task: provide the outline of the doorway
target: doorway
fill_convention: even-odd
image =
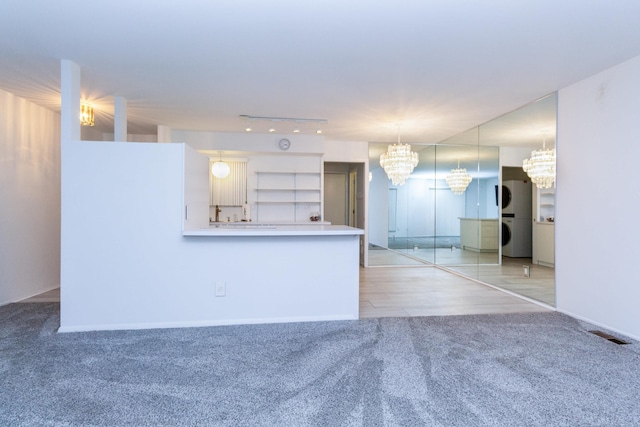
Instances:
[[[345,225],[356,228],[365,229],[365,184],[364,175],[365,167],[364,163],[324,162],[324,211],[323,220],[329,222],[333,225]],[[365,252],[364,247],[364,234],[360,239],[360,264],[364,265]]]

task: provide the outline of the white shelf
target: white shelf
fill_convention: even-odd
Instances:
[[[536,221],[540,222],[544,222],[547,218],[551,217],[555,217],[555,188],[548,189],[537,189],[536,200],[536,208],[535,217]]]
[[[322,213],[322,176],[320,172],[302,171],[256,171],[257,178],[255,190],[256,194],[255,204],[257,208],[256,220],[274,220],[308,221],[312,213]]]

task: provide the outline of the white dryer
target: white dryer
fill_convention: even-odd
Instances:
[[[527,258],[532,256],[532,226],[531,219],[523,219],[507,217],[502,217],[502,255],[508,257]]]
[[[530,181],[512,180],[508,180],[502,182],[502,213],[504,217],[507,214],[516,218],[532,218],[532,184]]]

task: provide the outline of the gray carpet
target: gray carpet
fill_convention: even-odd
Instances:
[[[637,343],[621,346],[586,332],[585,325],[558,313],[374,319],[354,321],[158,330],[56,334],[59,318],[58,304],[16,304],[0,307],[0,426],[154,425],[257,426],[640,426],[640,354]]]

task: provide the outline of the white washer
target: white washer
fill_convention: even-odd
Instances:
[[[532,232],[531,219],[523,219],[503,217],[502,220],[502,254],[503,256],[520,258],[532,256]]]
[[[532,185],[530,181],[509,180],[502,183],[502,214],[511,214],[516,218],[532,218]]]

